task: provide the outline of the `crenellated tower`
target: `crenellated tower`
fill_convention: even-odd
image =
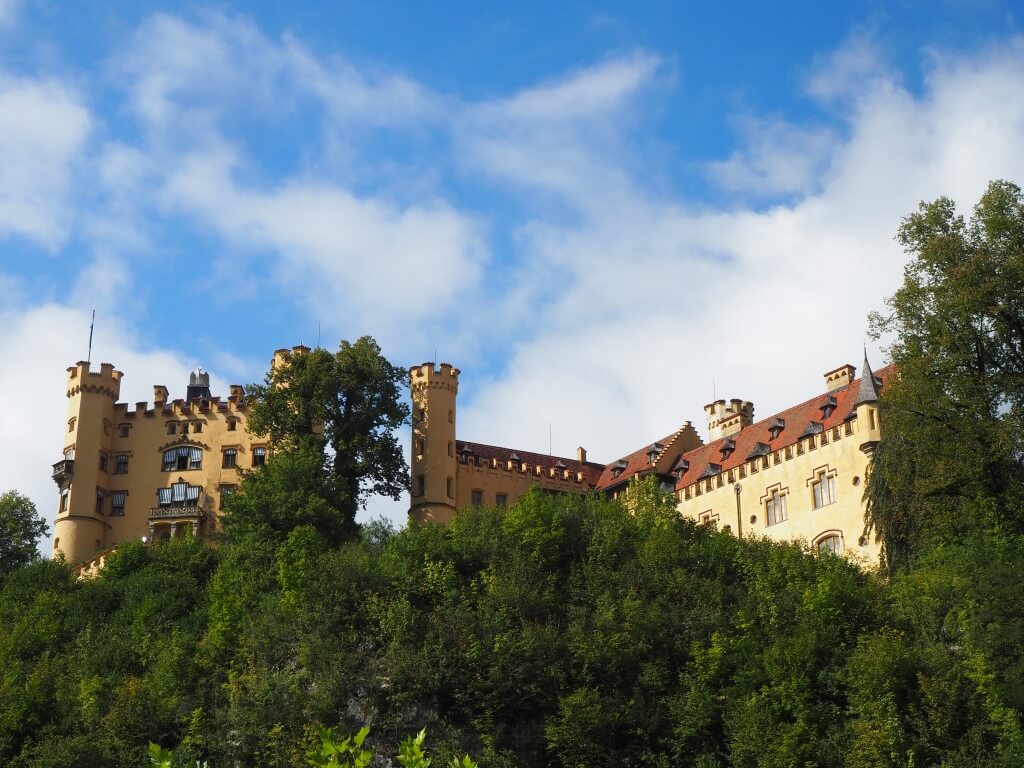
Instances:
[[[456,435],[456,404],[460,371],[447,363],[442,363],[439,368],[429,362],[410,368],[413,415],[411,475],[411,503],[410,514],[417,523],[450,521],[456,510],[456,487],[457,461],[455,445]]]
[[[114,406],[119,396],[122,373],[108,363],[102,363],[99,371],[92,371],[89,362],[82,361],[67,369],[68,417],[62,459],[53,465],[53,478],[58,487],[58,509],[54,532],[53,555],[63,554],[69,562],[80,562],[108,546],[105,513],[105,500],[107,496],[107,464],[111,459],[114,428]]]

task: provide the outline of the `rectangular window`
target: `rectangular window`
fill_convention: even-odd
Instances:
[[[60,500],[59,511],[62,513],[67,511],[69,491],[67,489],[63,489],[60,493]]]
[[[124,512],[127,493],[126,491],[115,491],[111,493],[111,516],[123,516]]]
[[[229,469],[234,469],[237,465],[237,449],[224,449],[222,457],[222,468]]]
[[[834,503],[835,499],[835,477],[826,475],[825,470],[819,472],[816,479],[812,484],[814,504],[815,509]]]
[[[121,438],[125,438],[129,437],[130,433],[130,424],[123,424],[119,426],[119,435]]]
[[[125,454],[120,454],[115,457],[115,461],[114,474],[128,474],[129,456]]]
[[[172,502],[172,488],[162,488],[158,490],[158,502],[160,506],[169,506]]]
[[[175,422],[167,422],[167,434],[172,435],[176,434],[177,426]]]
[[[105,473],[107,472],[108,464],[108,455],[102,452],[99,456],[99,470]]]
[[[483,504],[483,492],[480,490],[471,490],[471,502],[474,506],[478,506]]]
[[[766,520],[769,526],[782,522],[788,519],[787,503],[786,499],[787,495],[779,489],[774,489],[770,494],[765,502]]]
[[[266,462],[267,449],[264,447],[254,447],[252,450],[252,466],[263,466]]]
[[[507,507],[507,494],[496,494],[496,505],[499,507]]]
[[[229,419],[227,422],[227,431],[236,431],[237,425],[237,420],[233,419]]]
[[[452,477],[448,477],[446,481],[446,491],[448,498],[454,498],[454,481]]]
[[[197,447],[189,448],[189,469],[200,469],[202,465],[202,449]]]
[[[104,504],[105,496],[102,490],[97,489],[96,496],[96,505],[95,510],[97,515],[102,515],[104,511]]]
[[[425,495],[425,475],[419,475],[415,477],[414,494],[420,497]]]
[[[182,422],[180,426],[180,433],[183,434],[187,434],[189,431],[189,426],[188,422]]]
[[[203,431],[203,422],[195,422],[192,426],[192,431],[197,434]]]

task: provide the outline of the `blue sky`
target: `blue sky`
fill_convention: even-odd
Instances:
[[[521,3],[497,9],[478,4],[319,3],[190,5],[181,3],[0,0],[0,358],[0,398],[24,405],[3,425],[0,489],[23,489],[51,519],[56,496],[47,471],[62,447],[64,368],[85,356],[90,310],[98,312],[93,359],[113,362],[126,373],[123,400],[149,400],[154,382],[182,391],[190,367],[206,366],[218,388],[259,379],[274,348],[374,335],[395,362],[408,366],[438,356],[463,368],[458,430],[464,438],[537,450],[571,455],[579,444],[607,462],[690,421],[703,428],[703,405],[715,396],[752,399],[760,417],[817,393],[825,370],[860,360],[862,344],[882,364],[883,347],[866,338],[866,318],[897,287],[905,257],[892,238],[900,220],[921,200],[950,195],[968,211],[990,178],[1024,181],[1024,43],[1015,4],[998,2],[806,3]],[[404,520],[404,502],[373,502],[370,512]]]

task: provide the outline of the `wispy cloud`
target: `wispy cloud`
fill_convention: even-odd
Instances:
[[[19,235],[50,249],[56,249],[65,239],[73,212],[69,199],[73,168],[88,135],[92,121],[88,110],[79,96],[66,85],[53,80],[6,77],[0,75],[0,235]]]

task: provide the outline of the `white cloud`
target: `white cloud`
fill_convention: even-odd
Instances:
[[[510,183],[554,194],[561,203],[615,210],[622,190],[631,184],[618,161],[622,160],[624,129],[635,119],[636,99],[658,76],[662,61],[649,53],[639,52],[580,70],[558,80],[528,88],[508,98],[467,106],[456,123],[459,160],[477,172],[483,172],[500,183]]]
[[[852,35],[837,49],[824,56],[817,57],[804,86],[808,94],[826,104],[870,93],[885,85],[894,85],[898,79],[893,71],[886,66],[883,53],[870,34],[862,31]]]
[[[273,253],[275,278],[305,297],[318,316],[330,317],[342,306],[352,325],[379,329],[374,332],[388,340],[402,337],[410,325],[446,311],[454,297],[476,282],[487,255],[475,222],[441,200],[428,200],[403,208],[384,199],[357,196],[343,187],[313,180],[293,180],[268,190],[253,189],[237,184],[232,175],[234,163],[230,150],[188,156],[165,187],[169,203],[207,223],[235,247],[254,255]]]
[[[7,26],[13,25],[18,13],[20,4],[20,0],[0,0],[0,30]]]
[[[116,70],[132,79],[132,105],[151,130],[162,132],[165,139],[206,131],[238,110],[276,117],[296,109],[303,99],[312,99],[338,125],[358,124],[383,125],[441,114],[435,95],[412,80],[395,72],[356,67],[338,55],[325,60],[316,56],[292,36],[284,35],[279,41],[267,37],[250,20],[216,13],[205,13],[197,24],[166,14],[153,15],[139,28],[128,50],[116,60]]]
[[[0,76],[0,235],[20,235],[48,248],[57,248],[66,237],[71,211],[69,199],[72,167],[89,133],[91,118],[79,96],[62,84],[52,80],[23,79]]]
[[[590,187],[586,173],[562,186],[583,216],[568,223],[539,211],[521,241],[525,259],[557,269],[559,289],[533,314],[532,333],[517,341],[501,374],[476,386],[460,405],[461,437],[544,451],[548,422],[554,422],[554,452],[570,456],[578,443],[587,446],[596,460],[610,460],[672,431],[685,418],[704,431],[703,405],[715,396],[753,399],[760,418],[823,390],[822,373],[846,361],[859,365],[867,314],[898,286],[906,257],[893,239],[901,217],[915,210],[919,200],[950,194],[967,210],[992,178],[1024,179],[1024,102],[1006,96],[1024,90],[1024,47],[1018,41],[972,56],[936,58],[920,95],[896,85],[898,77],[854,57],[816,84],[822,96],[844,93],[836,108],[844,129],[828,150],[828,161],[799,168],[789,181],[783,165],[796,143],[784,140],[775,158],[768,143],[755,149],[761,159],[743,168],[745,184],[797,194],[791,202],[763,210],[698,208],[651,196],[621,156],[606,156],[603,143],[590,141],[585,133],[566,136],[566,144],[583,157],[581,168],[605,160],[627,181],[616,190],[614,216],[600,203],[606,189]],[[463,362],[463,380],[479,375]],[[868,346],[876,366],[883,362],[878,349]],[[857,80],[850,72],[875,73]]]
[[[829,130],[820,127],[795,125],[779,119],[763,119],[749,118],[740,122],[740,132],[744,141],[744,148],[736,151],[726,160],[709,163],[708,174],[713,182],[727,190],[761,196],[768,196],[812,193],[821,181],[834,145],[834,138]]]

